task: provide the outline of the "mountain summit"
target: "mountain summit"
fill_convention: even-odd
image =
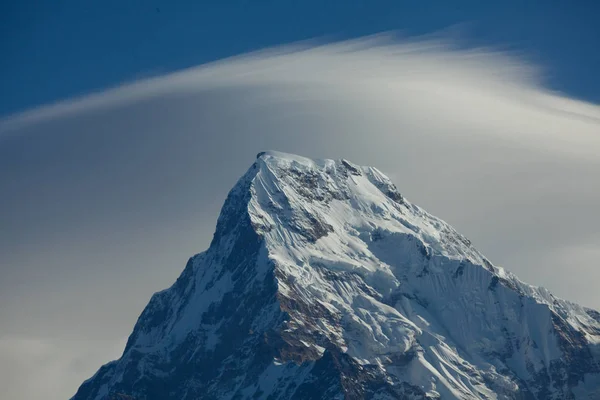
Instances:
[[[80,387],[73,400],[134,399],[139,400],[190,399],[600,399],[600,313],[554,297],[548,290],[525,284],[510,273],[492,264],[452,227],[406,200],[386,176],[373,167],[361,167],[344,160],[316,160],[275,152],[263,152],[230,192],[217,222],[216,232],[208,250],[192,257],[173,286],[154,295],[139,318],[120,359],[106,364]]]

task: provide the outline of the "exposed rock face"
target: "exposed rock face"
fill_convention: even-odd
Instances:
[[[554,297],[547,290],[527,285],[508,272],[491,264],[449,225],[407,201],[387,178],[374,168],[357,166],[345,160],[315,161],[283,153],[263,152],[231,191],[223,207],[212,243],[207,251],[192,257],[173,287],[155,294],[139,319],[120,359],[105,365],[78,389],[74,400],[135,399],[517,399],[600,399],[600,313]]]

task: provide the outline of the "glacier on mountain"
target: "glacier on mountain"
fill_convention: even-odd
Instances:
[[[375,168],[357,166],[346,160],[317,160],[276,152],[263,152],[230,192],[223,206],[209,250],[192,257],[173,286],[154,295],[138,320],[120,359],[105,365],[77,390],[74,400],[129,399],[553,399],[600,399],[600,313],[558,298],[544,289],[525,284],[512,274],[492,264],[448,224],[406,200],[387,177]]]

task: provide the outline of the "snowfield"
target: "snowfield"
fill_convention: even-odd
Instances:
[[[277,152],[263,152],[231,191],[223,207],[210,249],[191,258],[179,279],[171,288],[155,294],[139,319],[120,359],[104,366],[80,387],[73,399],[427,399],[600,399],[600,313],[555,297],[545,289],[525,284],[512,274],[492,264],[448,224],[407,201],[387,177],[375,168],[357,166],[346,160],[314,160]]]

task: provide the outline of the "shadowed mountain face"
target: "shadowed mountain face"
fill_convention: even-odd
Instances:
[[[357,166],[347,161],[316,160],[275,152],[260,153],[256,161],[231,191],[221,211],[213,241],[207,251],[192,257],[173,287],[155,294],[141,315],[120,359],[105,365],[78,389],[74,400],[129,399],[443,399],[600,399],[600,313],[557,298],[544,289],[527,285],[508,272],[493,265],[449,225],[407,201],[387,177],[374,168]]]

